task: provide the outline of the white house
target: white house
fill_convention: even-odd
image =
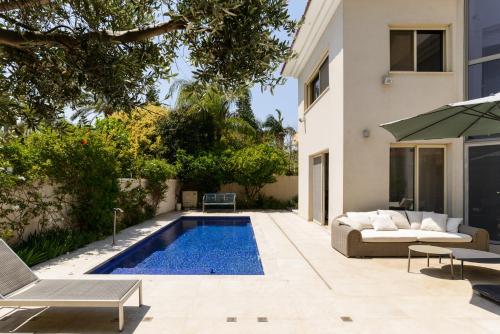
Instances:
[[[410,209],[445,212],[451,216],[464,217],[470,224],[489,228],[492,240],[500,240],[500,173],[495,173],[500,167],[500,143],[491,138],[470,138],[397,143],[379,124],[416,115],[449,103],[490,94],[500,89],[500,0],[310,0],[306,9],[303,23],[294,40],[293,48],[298,56],[284,64],[283,75],[298,78],[299,154],[299,215],[324,224],[346,211],[364,211],[401,205]],[[478,157],[478,164],[468,160],[471,154]],[[493,214],[490,201],[499,207]],[[480,190],[485,187],[493,189],[487,194]]]

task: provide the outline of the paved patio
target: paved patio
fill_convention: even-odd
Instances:
[[[238,214],[251,216],[265,272],[265,276],[140,276],[144,283],[144,306],[137,309],[137,298],[133,295],[124,311],[126,319],[124,333],[348,333],[498,333],[500,326],[500,306],[472,294],[471,282],[483,282],[500,283],[500,268],[494,265],[466,266],[466,280],[450,280],[449,266],[445,261],[439,266],[437,259],[431,259],[431,268],[425,268],[425,259],[412,260],[412,273],[406,273],[406,259],[348,259],[331,249],[328,229],[305,221],[290,212],[244,212]],[[66,309],[58,308],[45,311],[24,325],[21,323],[41,309],[20,310],[0,321],[0,332],[14,331],[18,333],[117,333],[117,311],[113,309]],[[81,277],[88,270],[178,217],[170,213],[121,232],[118,237],[118,247],[111,248],[109,239],[94,243],[80,250],[36,267],[36,271],[42,278]],[[88,278],[118,278],[107,275],[93,275]],[[227,317],[236,317],[236,322],[227,322]]]

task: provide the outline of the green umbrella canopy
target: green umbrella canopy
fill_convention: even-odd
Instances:
[[[446,105],[427,113],[421,114],[417,116],[380,125],[394,136],[397,141],[423,140],[449,138],[457,138],[463,136],[467,136],[488,135],[500,133],[500,93],[490,96],[473,100]]]

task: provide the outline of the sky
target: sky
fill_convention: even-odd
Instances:
[[[297,107],[298,93],[297,80],[292,78],[287,78],[286,83],[274,89],[274,95],[271,94],[269,90],[262,92],[260,86],[253,87],[251,91],[252,95],[252,108],[257,118],[263,120],[270,114],[276,115],[275,109],[281,110],[283,115],[285,125],[297,128]],[[173,71],[178,73],[176,79],[185,79],[187,80],[191,78],[191,68],[185,57],[186,56],[181,53],[174,63]],[[288,10],[291,18],[296,20],[300,19],[306,6],[307,0],[289,0]],[[161,91],[161,96],[165,96],[168,92],[171,83],[167,82],[162,82],[160,87]],[[160,102],[162,102],[168,105],[174,104],[171,98]],[[279,75],[279,70],[276,74]]]

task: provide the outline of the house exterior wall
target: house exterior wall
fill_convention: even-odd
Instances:
[[[395,138],[377,125],[417,115],[448,103],[463,100],[464,28],[464,5],[462,0],[344,0],[344,192],[344,204],[343,211],[368,210],[387,207],[389,200],[389,149]],[[390,26],[397,27],[406,26],[410,28],[447,26],[446,39],[446,72],[432,73],[391,73],[393,85],[383,85],[382,78],[390,72]],[[447,147],[447,212],[454,216],[463,216],[463,144],[461,138],[442,141],[425,141],[420,144],[444,143]],[[368,129],[371,133],[367,139],[362,136],[363,129]]]
[[[464,0],[345,0],[339,5],[317,44],[304,46],[305,54],[313,49],[310,56],[293,64],[290,71],[294,71],[299,63],[301,67],[298,76],[298,116],[304,120],[299,125],[299,214],[306,219],[312,220],[311,191],[310,187],[312,156],[322,152],[329,152],[329,222],[337,215],[347,211],[361,211],[387,207],[389,203],[389,152],[395,139],[378,125],[383,123],[416,115],[464,98]],[[393,85],[384,85],[381,79],[390,72],[390,26],[419,28],[424,27],[446,26],[446,73],[389,73],[393,80]],[[446,212],[453,216],[463,217],[463,139],[444,140],[419,142],[419,144],[446,144]],[[305,110],[305,85],[327,49],[329,53],[329,88],[312,106]],[[369,130],[370,136],[366,139],[362,134],[365,129]],[[308,13],[305,20],[316,20]]]
[[[299,137],[299,180],[298,184],[299,200],[299,215],[309,220],[312,220],[312,212],[310,184],[310,168],[312,164],[312,157],[320,153],[329,152],[329,195],[328,212],[338,212],[342,210],[343,196],[342,192],[343,186],[343,70],[343,14],[342,5],[338,6],[334,15],[313,51],[311,56],[298,77],[298,83],[299,91],[298,95],[299,117],[304,121],[299,123],[298,129]],[[320,63],[327,52],[329,56],[329,87],[306,111],[305,102],[305,86],[316,68]]]

